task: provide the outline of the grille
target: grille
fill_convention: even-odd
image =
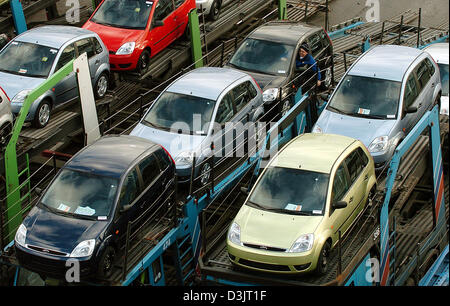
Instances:
[[[286,249],[282,248],[273,247],[260,245],[245,243],[244,242],[244,246],[257,249],[264,250],[279,252],[286,252]]]
[[[53,250],[43,248],[35,246],[29,245],[27,247],[33,250],[47,254],[58,256],[63,256],[65,257],[69,254],[61,252]]]
[[[278,265],[268,264],[250,261],[245,259],[239,259],[239,263],[243,265],[260,269],[268,270],[273,271],[286,271],[284,272],[290,271],[289,267],[285,265]]]

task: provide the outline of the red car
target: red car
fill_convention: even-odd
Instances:
[[[97,33],[109,49],[111,70],[121,71],[136,70],[143,73],[148,67],[150,59],[178,38],[184,34],[188,23],[188,13],[197,6],[194,0],[103,0],[83,27]]]

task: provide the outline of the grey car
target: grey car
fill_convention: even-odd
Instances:
[[[233,0],[196,0],[196,8],[200,11],[201,11],[206,15],[208,19],[213,20],[217,20],[219,17],[222,6]]]
[[[137,125],[130,134],[148,139],[163,146],[175,160],[177,174],[180,182],[188,182],[191,175],[194,153],[196,158],[195,177],[200,177],[202,186],[207,183],[211,166],[209,162],[202,162],[213,155],[218,158],[229,153],[231,147],[230,143],[234,143],[235,138],[230,138],[228,127],[233,123],[240,126],[244,126],[252,122],[256,122],[263,114],[263,103],[261,91],[250,75],[239,71],[223,68],[206,67],[196,69],[183,75],[167,87],[158,97]],[[214,151],[210,143],[215,143]],[[236,132],[236,137],[242,133]]]
[[[27,95],[72,59],[86,52],[89,59],[89,65],[92,82],[96,98],[103,98],[108,87],[110,67],[108,51],[98,35],[91,31],[71,26],[42,26],[27,31],[16,37],[5,46],[0,52],[0,85],[11,99],[12,113],[18,114]],[[32,121],[33,125],[40,128],[46,126],[50,118],[51,111],[78,98],[78,85],[74,71],[62,80],[53,88],[34,101],[27,116],[26,121]]]
[[[5,147],[9,139],[10,134],[12,130],[13,122],[13,116],[11,111],[10,100],[4,91],[0,86],[0,153]]]
[[[374,158],[376,170],[381,170],[391,158],[396,147],[405,137],[426,112],[439,103],[441,92],[439,69],[429,54],[418,49],[402,46],[384,45],[371,48],[359,58],[346,73],[337,86],[336,90],[332,94],[326,107],[321,114],[313,128],[313,132],[319,132],[331,134],[340,134],[358,139],[364,143]]]

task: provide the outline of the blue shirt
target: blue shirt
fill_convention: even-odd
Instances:
[[[305,65],[312,66],[311,70],[315,73],[317,72],[318,80],[321,80],[321,76],[320,69],[319,70],[316,62],[314,58],[308,53],[304,58],[297,59],[296,62],[296,66],[297,68],[305,66]]]

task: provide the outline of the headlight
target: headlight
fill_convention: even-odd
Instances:
[[[263,101],[265,102],[269,102],[273,101],[277,98],[279,90],[278,88],[272,88],[265,90],[263,93]]]
[[[389,137],[387,136],[381,136],[376,138],[375,138],[369,146],[368,150],[369,148],[370,153],[374,153],[386,151],[389,141]]]
[[[299,253],[308,251],[312,248],[314,240],[314,235],[312,234],[307,234],[300,236],[295,242],[289,250],[288,252],[293,253]]]
[[[86,257],[92,255],[93,252],[95,247],[95,239],[89,239],[91,240],[87,240],[83,241],[77,245],[70,255],[70,257]]]
[[[241,245],[240,234],[240,226],[236,223],[234,221],[230,228],[228,234],[228,239],[235,244],[240,245]]]
[[[14,98],[10,101],[13,102],[24,102],[24,101],[30,92],[32,92],[32,89],[26,89],[28,90],[23,90],[14,96]]]
[[[22,224],[21,224],[18,229],[15,235],[15,240],[17,243],[18,244],[24,247],[25,245],[25,243],[27,231],[26,227]]]
[[[190,151],[186,151],[181,153],[175,158],[175,161],[176,165],[192,165],[193,161],[193,157],[194,153]]]
[[[127,42],[120,47],[116,53],[116,55],[125,55],[133,53],[135,46],[135,42]]]
[[[323,133],[323,131],[320,126],[316,124],[313,128],[312,133]]]

